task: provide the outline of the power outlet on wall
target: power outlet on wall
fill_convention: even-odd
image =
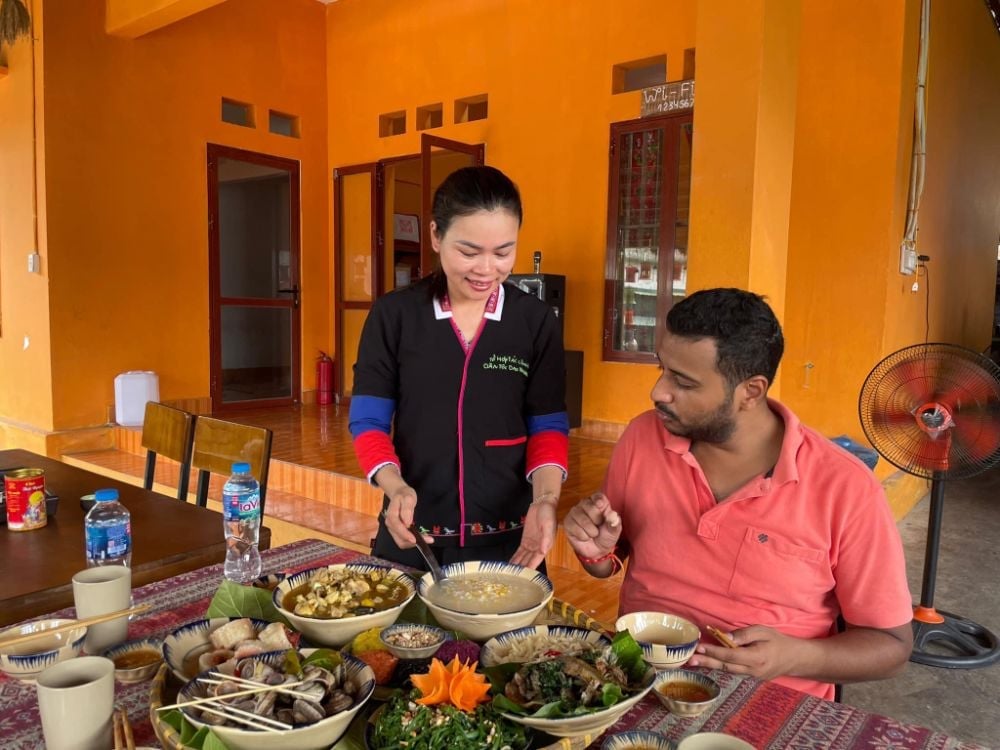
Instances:
[[[32,252],[28,254],[28,273],[40,273],[40,255],[36,252]]]
[[[900,273],[904,275],[912,275],[916,272],[917,258],[917,254],[912,245],[904,241],[900,247]]]

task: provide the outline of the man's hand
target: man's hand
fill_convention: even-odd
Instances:
[[[755,625],[734,631],[731,637],[738,648],[728,648],[722,645],[700,644],[686,666],[696,666],[749,675],[765,681],[779,676],[793,673],[797,652],[805,641],[786,635],[765,626]]]
[[[597,493],[580,502],[570,510],[563,522],[566,535],[577,556],[585,558],[600,558],[613,551],[621,533],[621,520],[618,513],[612,509],[610,502],[603,493]]]
[[[511,558],[510,562],[532,568],[537,568],[553,545],[557,523],[556,514],[557,499],[550,501],[537,501],[532,503],[527,512],[520,545]]]

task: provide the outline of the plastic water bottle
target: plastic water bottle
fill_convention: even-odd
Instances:
[[[86,558],[88,567],[115,565],[130,567],[132,548],[130,513],[119,501],[118,491],[114,489],[102,489],[95,492],[95,503],[85,517]]]
[[[258,549],[259,531],[261,514],[259,484],[251,474],[249,463],[233,463],[232,474],[223,487],[223,503],[224,525],[227,545],[224,572],[225,578],[238,583],[249,583],[261,574],[261,561]]]

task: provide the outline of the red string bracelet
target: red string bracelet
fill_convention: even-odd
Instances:
[[[617,555],[617,548],[615,548],[607,554],[594,558],[587,558],[577,554],[577,557],[580,562],[589,565],[598,564],[608,560],[612,560],[612,566],[611,575],[615,574],[619,571],[623,569],[624,565],[622,561]]]

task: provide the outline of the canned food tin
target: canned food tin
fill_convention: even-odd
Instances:
[[[43,527],[47,522],[44,488],[44,479],[43,470],[27,468],[9,472],[4,476],[8,529],[16,531],[25,531]]]

